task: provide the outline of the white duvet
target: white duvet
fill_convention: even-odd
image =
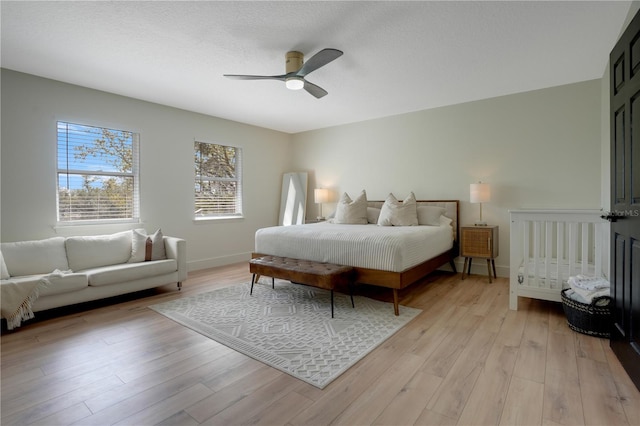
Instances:
[[[364,225],[351,225],[322,222],[323,223],[272,227],[260,229],[255,234],[255,249],[257,253],[345,265],[357,267],[397,272],[401,272],[422,262],[432,258],[452,248],[453,244],[452,229],[450,225],[436,226],[379,226],[374,224]]]

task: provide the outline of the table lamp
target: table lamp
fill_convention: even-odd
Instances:
[[[479,182],[474,184],[470,184],[470,203],[480,203],[479,210],[480,215],[479,220],[475,224],[475,226],[485,226],[488,224],[482,220],[482,203],[490,201],[490,188],[489,184]]]
[[[314,190],[314,199],[315,203],[319,204],[319,209],[320,213],[316,220],[320,221],[325,220],[325,219],[322,214],[322,204],[328,202],[329,200],[329,189],[318,188]]]

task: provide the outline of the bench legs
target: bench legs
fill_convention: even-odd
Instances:
[[[334,318],[334,294],[333,289],[330,290],[331,306],[331,317]],[[252,274],[252,278],[250,291],[250,295],[252,295],[253,287],[254,285],[257,281],[258,278],[259,280],[260,275],[257,275],[257,279],[256,278],[256,274]],[[350,295],[352,306],[352,308],[356,308],[355,307],[353,296],[353,288],[351,283],[349,283]],[[272,289],[276,288],[275,287],[275,281],[273,277],[272,278]],[[397,312],[396,315],[398,315]],[[397,293],[396,296],[397,298]]]
[[[334,318],[334,294],[333,289],[330,290],[331,304],[331,317]]]
[[[252,277],[251,287],[250,291],[250,295],[252,295],[253,286],[256,281],[261,277],[258,274],[256,279],[256,274],[253,274]],[[276,288],[275,287],[275,280],[272,276],[272,289]]]

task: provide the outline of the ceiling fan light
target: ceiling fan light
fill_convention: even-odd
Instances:
[[[285,84],[288,89],[293,90],[299,90],[303,88],[304,86],[304,81],[302,78],[296,77],[292,77],[287,79],[286,78]]]

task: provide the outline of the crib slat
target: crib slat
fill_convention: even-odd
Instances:
[[[563,287],[564,277],[562,266],[564,257],[564,240],[565,236],[564,231],[564,222],[557,222],[556,236],[557,240],[556,257],[556,275],[558,282],[559,289]]]
[[[545,224],[545,256],[544,260],[545,268],[545,280],[546,286],[550,287],[551,279],[551,273],[552,247],[552,243],[553,235],[552,237],[553,226],[553,222],[547,221]]]
[[[534,244],[533,262],[534,278],[534,283],[536,287],[540,285],[539,279],[540,273],[539,267],[540,249],[540,221],[534,221],[534,231],[533,236],[534,240],[533,244]]]
[[[569,257],[568,262],[569,260],[568,276],[575,276],[576,255],[577,235],[577,223],[573,222],[568,223],[569,231]]]
[[[603,276],[602,271],[602,252],[603,248],[602,247],[603,243],[602,238],[603,238],[602,229],[602,224],[594,224],[594,233],[595,245],[594,254],[595,272],[595,276],[599,277]]]
[[[523,269],[524,283],[529,286],[529,281],[530,251],[530,241],[531,225],[531,221],[526,220],[522,222],[523,228],[523,232],[524,252],[523,256],[524,260],[524,271]]]
[[[581,258],[581,273],[584,275],[588,275],[589,248],[589,223],[581,223],[582,231],[582,235]]]

